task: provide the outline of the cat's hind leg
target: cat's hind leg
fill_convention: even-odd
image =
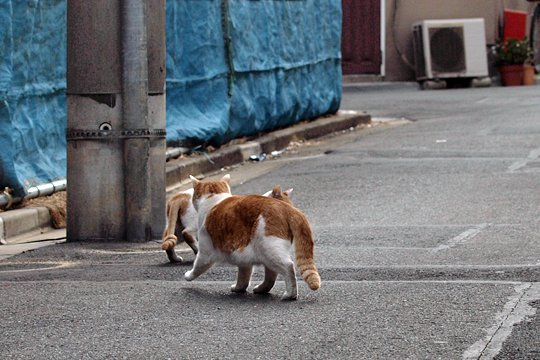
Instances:
[[[168,258],[171,263],[181,263],[183,262],[183,258],[177,254],[174,248],[170,248],[172,249],[167,249],[166,252]]]
[[[198,243],[196,239],[192,234],[196,234],[196,231],[191,231],[188,229],[183,229],[182,234],[183,238],[187,245],[191,247],[195,254],[199,253],[198,252]]]
[[[264,294],[270,292],[274,285],[278,274],[266,266],[265,267],[265,272],[264,281],[258,285],[252,290],[256,294]]]
[[[296,277],[294,263],[291,257],[291,246],[289,241],[275,237],[269,237],[264,239],[263,243],[264,253],[264,265],[273,271],[283,276],[286,286],[286,290],[281,299],[284,300],[296,300],[298,295]]]
[[[296,300],[298,296],[297,285],[295,270],[294,264],[291,259],[290,263],[286,264],[286,267],[282,274],[283,274],[286,286],[286,292],[282,295],[281,300]]]
[[[247,287],[249,286],[252,273],[252,266],[239,266],[238,270],[237,281],[234,285],[231,286],[231,290],[232,292],[241,293],[246,292]]]

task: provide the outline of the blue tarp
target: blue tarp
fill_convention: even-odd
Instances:
[[[285,126],[307,119],[338,110],[341,94],[340,43],[341,29],[341,1],[329,0],[283,1],[255,1],[229,0],[230,32],[232,47],[233,86],[232,90],[231,111],[226,139]]]
[[[0,185],[15,188],[17,195],[24,195],[25,188],[66,176],[66,147],[65,130],[66,126],[65,81],[66,58],[65,23],[66,11],[65,1],[58,0],[36,1],[12,1],[0,0],[0,43],[2,47],[0,65]]]
[[[184,140],[209,141],[219,142],[227,128],[229,113],[229,103],[227,94],[228,76],[222,21],[222,0],[192,0],[174,1],[168,0],[166,4],[166,58],[167,74],[166,83],[167,139],[169,144],[176,144]]]
[[[255,134],[338,111],[341,95],[340,38],[341,34],[341,0],[166,0],[167,68],[167,140],[170,146],[187,142],[221,144],[236,137]],[[66,21],[66,0],[0,0],[0,160],[0,186],[14,187],[20,196],[28,187],[64,177],[66,173],[66,140],[65,77]]]

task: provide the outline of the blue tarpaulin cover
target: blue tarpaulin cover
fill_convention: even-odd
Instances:
[[[65,2],[59,0],[35,1],[0,0],[0,95],[0,185],[14,188],[17,195],[23,196],[26,188],[66,176],[66,144],[65,133],[66,123],[65,80],[66,58],[65,24],[66,10]]]
[[[170,146],[188,142],[220,144],[240,136],[252,135],[337,111],[341,98],[340,41],[341,33],[341,0],[166,0],[167,140]],[[21,196],[28,187],[66,177],[66,98],[65,94],[66,0],[0,0],[0,165],[0,185],[14,188]]]

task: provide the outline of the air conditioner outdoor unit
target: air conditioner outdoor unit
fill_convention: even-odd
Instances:
[[[484,21],[481,17],[473,19],[431,20],[426,20],[413,24],[413,41],[416,75],[417,80],[441,79],[467,77],[471,78],[488,76],[488,71]]]

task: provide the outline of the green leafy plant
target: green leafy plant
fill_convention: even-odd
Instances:
[[[529,44],[529,40],[525,38],[521,40],[512,38],[510,38],[505,41],[499,39],[494,47],[496,59],[496,63],[498,66],[503,65],[508,65],[523,64],[532,63],[533,57],[533,50]]]

